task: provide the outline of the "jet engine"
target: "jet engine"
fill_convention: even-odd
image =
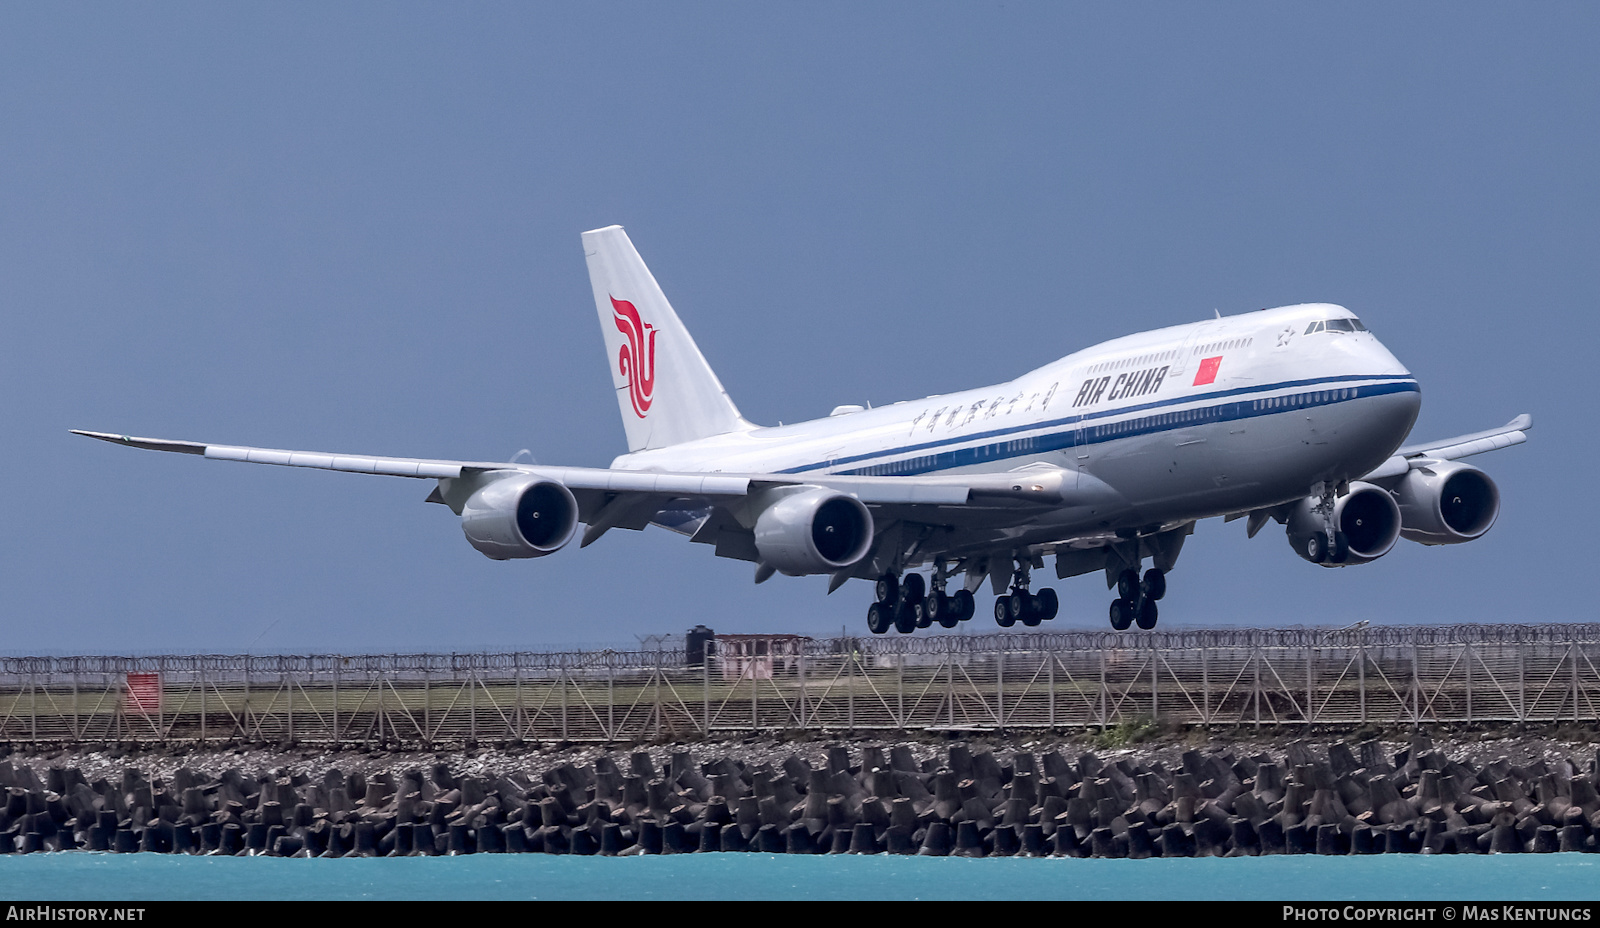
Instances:
[[[461,511],[463,533],[471,545],[490,558],[498,560],[540,557],[557,551],[569,542],[575,532],[579,507],[571,491],[560,483],[536,475],[528,474],[501,478],[480,488],[469,497]]]
[[[834,572],[855,563],[867,554],[874,536],[873,520],[867,507],[856,498],[829,489],[817,488],[782,496],[759,515],[754,527],[755,545],[763,563],[791,576]]]
[[[1402,518],[1402,537],[1428,545],[1455,544],[1476,539],[1490,528],[1498,516],[1500,497],[1496,484],[1482,471],[1469,465],[1453,462],[1441,462],[1410,470],[1397,486],[1395,492]]]
[[[1313,496],[1297,502],[1287,521],[1287,537],[1297,554],[1309,561],[1331,567],[1366,563],[1377,559],[1390,551],[1400,535],[1402,524],[1401,511],[1394,498],[1381,488],[1371,484],[1358,482],[1350,484],[1348,493],[1334,501],[1333,523],[1337,536],[1330,546],[1322,515],[1313,510],[1319,501]]]

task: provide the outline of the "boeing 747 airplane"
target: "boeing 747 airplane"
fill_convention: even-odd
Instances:
[[[1419,384],[1352,312],[1332,304],[1304,304],[1217,318],[1123,337],[1077,352],[1006,383],[873,409],[839,405],[826,419],[762,428],[742,417],[621,227],[613,226],[582,234],[592,287],[629,449],[606,469],[347,455],[165,440],[74,430],[77,434],[139,448],[238,461],[437,480],[430,497],[458,514],[468,543],[492,559],[540,558],[567,546],[583,523],[581,547],[616,529],[666,528],[755,566],[755,580],[827,573],[831,592],[853,577],[876,583],[866,622],[873,634],[959,624],[975,614],[974,594],[989,580],[999,626],[1034,626],[1057,615],[1057,594],[1031,582],[1051,557],[1057,579],[1104,571],[1113,629],[1155,628],[1167,577],[1197,519],[1244,519],[1251,538],[1271,520],[1284,526],[1289,544],[1305,560],[1327,567],[1366,564],[1388,553],[1401,537],[1425,544],[1455,544],[1480,538],[1498,517],[1500,493],[1488,475],[1459,459],[1525,441],[1532,420],[1524,414],[1502,428],[1403,447],[1420,407]]]

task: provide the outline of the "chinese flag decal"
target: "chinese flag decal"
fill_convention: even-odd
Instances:
[[[1222,357],[1218,356],[1204,359],[1199,364],[1193,386],[1213,384],[1216,378]]]

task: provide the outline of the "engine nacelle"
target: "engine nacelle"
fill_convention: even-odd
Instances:
[[[536,475],[528,474],[502,478],[480,488],[468,498],[461,513],[463,531],[470,545],[490,558],[498,560],[539,557],[555,552],[567,544],[574,534],[578,519],[578,505],[571,491],[560,483]]]
[[[1402,524],[1401,511],[1394,498],[1381,488],[1371,484],[1358,482],[1350,484],[1348,494],[1335,500],[1333,519],[1336,531],[1343,533],[1348,543],[1348,550],[1340,560],[1337,551],[1326,549],[1326,558],[1319,562],[1313,557],[1317,544],[1327,545],[1323,518],[1313,510],[1319,500],[1310,496],[1296,504],[1287,522],[1287,537],[1297,554],[1309,561],[1331,567],[1367,563],[1387,554],[1399,538]]]
[[[789,576],[831,573],[854,564],[867,554],[874,536],[874,526],[870,511],[856,498],[831,490],[818,488],[785,495],[767,507],[759,516],[754,527],[755,545],[764,563]]]
[[[1410,540],[1431,545],[1463,543],[1480,537],[1495,523],[1500,507],[1500,496],[1496,484],[1482,471],[1469,465],[1453,462],[1443,462],[1410,470],[1397,486],[1395,494],[1402,516],[1402,536]]]

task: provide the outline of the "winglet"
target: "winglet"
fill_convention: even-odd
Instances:
[[[112,443],[125,445],[146,450],[162,451],[201,455],[205,454],[207,446],[202,443],[132,437],[131,436],[80,430],[68,430],[73,434],[84,436]]]

